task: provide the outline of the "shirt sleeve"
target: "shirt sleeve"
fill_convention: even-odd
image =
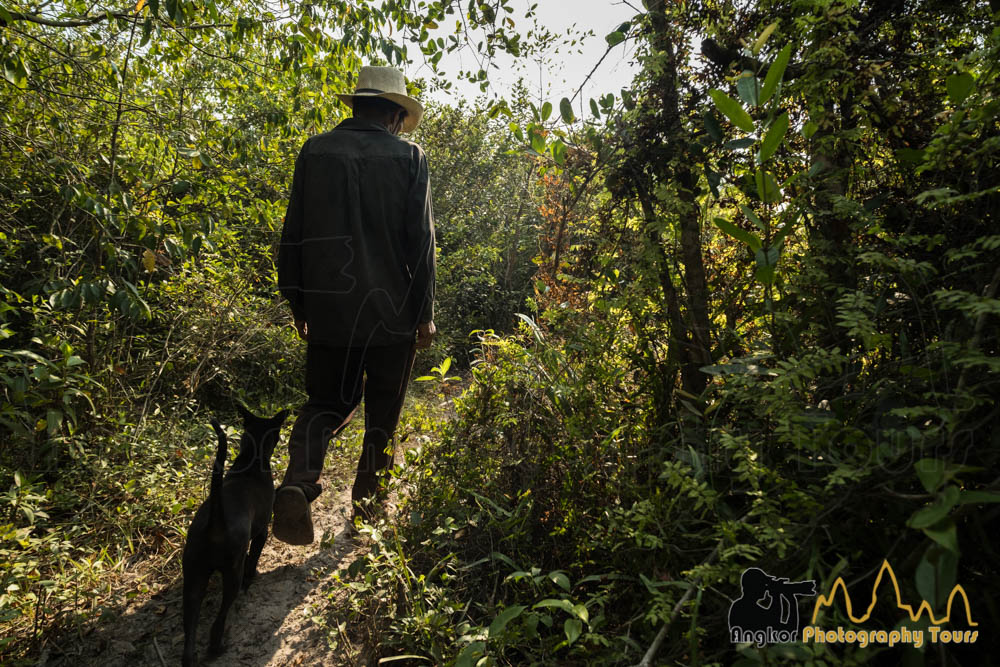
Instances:
[[[424,153],[419,150],[415,177],[411,185],[408,198],[406,227],[407,235],[407,266],[411,275],[410,296],[414,301],[418,315],[417,324],[429,323],[433,318],[433,305],[435,293],[436,264],[435,255],[435,235],[428,164]]]
[[[278,274],[278,287],[280,292],[289,303],[294,317],[298,320],[305,320],[304,295],[302,287],[302,268],[301,263],[303,212],[305,169],[305,158],[307,142],[303,146],[296,160],[291,191],[277,256]]]

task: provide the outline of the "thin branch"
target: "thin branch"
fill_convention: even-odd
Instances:
[[[72,19],[62,20],[53,19],[38,15],[16,12],[9,12],[12,21],[24,21],[54,27],[66,28],[90,26],[109,19],[110,18],[130,18],[131,15],[125,12],[108,12],[104,14],[96,16],[86,16]],[[0,22],[0,26],[5,25]]]
[[[575,101],[582,91],[584,87],[589,81],[606,58],[617,45],[609,46],[605,52],[585,78],[576,91],[570,99],[571,103]]]
[[[61,51],[54,46],[45,42],[30,34],[12,27],[11,30],[18,35],[29,39],[52,51],[67,60],[73,60],[72,56]]]
[[[691,584],[684,596],[675,604],[670,617],[661,628],[641,660],[636,667],[649,667],[667,636],[669,629],[679,614],[684,604],[689,600],[691,596],[700,584],[701,578],[697,577]],[[716,546],[706,559],[702,561],[701,565],[704,566],[712,562],[718,554],[722,545],[721,539]]]
[[[56,19],[34,14],[18,12],[8,12],[12,21],[20,21],[34,23],[51,27],[66,28],[87,27],[111,19],[133,19],[133,13],[123,11],[115,12],[109,11],[98,15],[64,19]],[[221,28],[231,28],[235,22],[226,22],[224,23],[213,23],[182,25],[177,26],[187,29],[199,30]],[[270,19],[261,19],[260,23],[269,23],[281,21],[288,17],[283,16]],[[0,18],[0,28],[6,27],[6,23]],[[158,16],[153,18],[162,21]]]

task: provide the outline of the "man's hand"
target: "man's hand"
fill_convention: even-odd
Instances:
[[[428,322],[418,325],[417,334],[416,347],[419,349],[426,349],[430,347],[436,334],[436,328],[432,320]]]
[[[294,326],[299,336],[303,340],[308,341],[308,329],[306,320],[294,319]]]

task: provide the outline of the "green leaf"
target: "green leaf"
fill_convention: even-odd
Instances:
[[[718,228],[727,234],[749,246],[752,250],[757,251],[761,249],[762,245],[761,239],[751,232],[747,232],[721,217],[715,217],[714,222]]]
[[[552,110],[553,106],[550,102],[546,101],[542,106],[541,111],[541,120],[544,121],[548,119],[551,115]]]
[[[715,105],[734,125],[747,132],[752,132],[754,128],[752,119],[743,107],[739,103],[724,92],[717,89],[712,89],[708,92],[712,98]]]
[[[767,227],[755,212],[743,204],[739,204],[739,207],[749,220],[762,231],[766,233],[767,231]]]
[[[50,409],[47,412],[46,418],[47,434],[52,436],[57,434],[62,424],[63,418],[63,412],[58,410]]]
[[[771,247],[766,249],[759,249],[755,251],[755,259],[757,267],[755,273],[755,278],[760,282],[764,284],[772,284],[775,277],[775,270],[779,255],[777,247]]]
[[[566,635],[568,644],[572,644],[578,639],[582,632],[582,622],[578,619],[567,619],[564,624],[564,631]]]
[[[1000,502],[1000,493],[986,491],[972,490],[970,491],[961,491],[959,502],[962,504],[980,504]]]
[[[815,122],[810,120],[805,123],[802,128],[801,131],[802,136],[807,140],[812,137],[819,128],[818,124]]]
[[[917,590],[921,597],[929,603],[933,609],[939,609],[944,605],[956,582],[957,574],[957,558],[954,553],[935,544],[928,547],[916,569],[915,578]]]
[[[752,138],[743,138],[727,141],[722,147],[728,150],[740,150],[748,148],[754,144],[756,140]]]
[[[146,45],[149,41],[151,34],[153,24],[153,20],[152,16],[148,16],[144,21],[141,35],[140,48]]]
[[[754,54],[757,54],[777,27],[778,25],[777,21],[770,24],[764,29],[759,37],[755,41],[752,46],[752,50]]]
[[[947,518],[933,526],[922,529],[926,535],[946,549],[957,555],[959,552],[956,527],[952,519]]]
[[[570,589],[570,583],[569,579],[565,573],[561,571],[553,571],[548,576],[551,581],[568,592]]]
[[[606,41],[610,47],[615,46],[625,40],[625,34],[622,32],[617,30],[612,32],[605,36]]]
[[[773,203],[781,200],[781,192],[779,187],[771,174],[767,172],[763,169],[759,169],[754,176],[756,186],[758,195],[764,203]]]
[[[12,55],[4,59],[3,66],[5,78],[11,83],[17,87],[22,89],[27,86],[27,80],[30,70],[20,57],[15,55]]]
[[[544,138],[539,131],[535,130],[530,132],[530,142],[532,150],[539,154],[543,153],[545,149],[545,142]]]
[[[959,501],[960,493],[958,487],[952,485],[948,485],[937,501],[933,504],[916,511],[907,522],[908,526],[915,529],[921,529],[926,528],[935,524],[946,517],[950,511]]]
[[[511,121],[508,126],[510,130],[515,137],[519,142],[524,142],[524,137],[523,132],[519,124],[513,121]]]
[[[3,65],[4,77],[12,84],[17,85],[17,80],[16,67],[12,58],[5,58],[3,61]]]
[[[565,165],[567,154],[567,148],[561,139],[557,139],[552,145],[552,152],[553,158],[558,165],[563,166]]]
[[[779,53],[769,68],[760,92],[760,104],[763,105],[767,103],[776,90],[778,85],[781,81],[790,58],[792,48],[792,44],[787,44]]]
[[[719,142],[723,141],[724,135],[722,128],[714,114],[709,109],[704,114],[704,124],[709,135],[714,141]]]
[[[783,140],[789,126],[789,120],[787,111],[778,117],[771,125],[766,134],[762,142],[760,151],[757,158],[757,165],[762,164],[772,157]]]
[[[760,84],[757,78],[747,71],[744,76],[737,80],[736,85],[739,96],[744,102],[751,107],[757,107],[759,102]]]
[[[560,112],[563,120],[566,124],[570,124],[574,122],[575,118],[571,102],[568,98],[564,97],[560,102]]]
[[[944,480],[946,466],[945,462],[938,459],[926,458],[917,461],[914,465],[914,469],[924,489],[930,493],[934,493]]]
[[[621,95],[622,101],[625,108],[630,111],[635,107],[635,101],[634,97],[632,93],[629,89],[621,89]]]
[[[601,114],[597,103],[592,97],[590,100],[590,109],[593,116],[599,118]]]
[[[555,607],[564,610],[567,614],[575,615],[574,605],[570,601],[563,599],[553,599],[551,598],[542,600],[534,605],[533,608],[542,608]]]
[[[975,84],[975,80],[971,74],[965,72],[948,76],[946,80],[946,85],[948,96],[954,104],[961,104],[968,96],[971,92]]]
[[[706,178],[712,195],[718,198],[720,195],[718,188],[721,181],[721,174],[718,173],[706,166]]]
[[[491,623],[489,627],[489,638],[497,637],[504,629],[509,622],[519,616],[527,607],[523,605],[514,605],[503,610]]]
[[[485,651],[486,645],[484,641],[475,641],[466,646],[459,654],[456,659],[454,665],[456,667],[475,667],[478,661]]]

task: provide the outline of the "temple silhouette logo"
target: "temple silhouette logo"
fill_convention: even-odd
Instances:
[[[884,560],[872,587],[870,595],[860,599],[867,603],[863,613],[856,614],[854,602],[842,577],[836,579],[827,595],[819,595],[816,599],[810,624],[802,629],[802,642],[859,644],[862,648],[870,644],[893,646],[899,644],[912,644],[916,649],[924,645],[925,639],[933,643],[971,644],[978,640],[978,630],[954,628],[955,623],[963,621],[972,628],[980,625],[973,618],[967,593],[961,585],[956,584],[948,596],[943,615],[936,617],[929,601],[923,600],[915,607],[904,602],[896,576],[889,562]],[[878,590],[885,580],[891,583],[894,596],[895,607],[906,614],[898,628],[892,630],[876,629],[849,629],[839,626],[835,629],[826,629],[816,625],[820,612],[837,604],[846,614],[851,623],[860,625],[868,622],[878,604]],[[911,628],[906,625],[907,619],[912,623],[920,624]],[[920,622],[924,617],[928,625]],[[941,627],[949,623],[949,628]]]

